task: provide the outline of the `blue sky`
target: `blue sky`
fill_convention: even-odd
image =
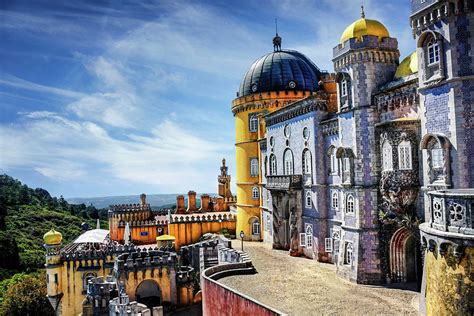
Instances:
[[[380,0],[252,1],[5,1],[0,2],[0,141],[0,172],[13,176],[33,187],[42,187],[54,194],[69,197],[186,192],[191,189],[200,192],[213,192],[217,190],[216,179],[222,157],[227,157],[231,175],[235,176],[234,127],[230,106],[243,75],[254,60],[273,50],[274,18],[278,18],[279,32],[283,39],[282,47],[299,50],[310,58],[322,69],[332,71],[331,53],[345,27],[360,16],[360,4],[365,6],[366,17],[384,22],[392,37],[398,38],[402,58],[415,49],[408,20],[409,0],[384,1]]]

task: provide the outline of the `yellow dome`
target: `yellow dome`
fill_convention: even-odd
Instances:
[[[62,235],[61,233],[56,231],[53,229],[51,229],[51,230],[44,234],[43,239],[45,244],[50,245],[60,244],[62,240]]]
[[[341,44],[348,40],[352,38],[357,38],[361,40],[362,36],[368,35],[375,36],[379,37],[379,40],[390,36],[388,31],[385,26],[381,23],[375,20],[365,19],[364,17],[354,22],[346,28],[342,35],[340,39]]]
[[[417,56],[416,52],[414,52],[408,56],[401,62],[397,68],[394,78],[397,79],[413,74],[417,72],[418,72],[418,65]]]

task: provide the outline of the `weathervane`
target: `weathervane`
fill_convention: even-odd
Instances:
[[[361,5],[361,18],[364,19],[365,17],[364,7],[365,6]]]
[[[281,44],[282,40],[281,38],[278,34],[277,18],[275,18],[275,22],[276,34],[274,38],[273,39],[274,51],[281,51]]]

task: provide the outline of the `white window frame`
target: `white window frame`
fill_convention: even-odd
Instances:
[[[344,157],[342,158],[343,160],[343,171],[348,173],[352,170],[351,169],[350,163],[351,165],[350,157]]]
[[[353,261],[354,250],[353,247],[353,242],[346,241],[344,245],[344,264],[347,265],[352,265]]]
[[[348,93],[348,85],[347,80],[342,80],[341,83],[341,95],[342,97],[346,97]]]
[[[307,224],[306,227],[305,231],[306,239],[305,243],[307,248],[312,248],[313,246],[313,225],[311,224]]]
[[[411,145],[409,141],[402,141],[398,146],[399,169],[400,170],[411,170],[412,168],[412,150]]]
[[[313,203],[312,202],[312,194],[311,190],[306,190],[305,195],[305,208],[311,208]]]
[[[260,197],[260,192],[259,187],[255,186],[253,187],[252,188],[252,199],[254,200],[258,200]]]
[[[337,191],[333,191],[331,195],[331,206],[332,208],[337,210],[339,207],[339,192]]]
[[[310,175],[312,172],[312,157],[311,153],[309,149],[305,149],[303,152],[303,174]]]
[[[392,171],[393,169],[393,150],[392,146],[387,139],[383,142],[382,149],[382,171]]]
[[[253,113],[249,114],[249,131],[252,132],[257,132],[258,130],[258,118],[256,113]]]
[[[302,247],[306,247],[306,235],[305,233],[301,233],[299,234],[300,242],[300,246]]]
[[[332,253],[333,249],[333,239],[331,238],[325,238],[325,252],[328,253]]]
[[[443,150],[438,144],[437,146],[430,149],[431,161],[431,168],[436,169],[438,169],[443,168],[444,162],[444,155]]]
[[[270,170],[270,175],[276,175],[277,173],[277,165],[276,156],[273,154],[271,154],[270,157],[270,165],[269,172]]]
[[[293,175],[294,173],[294,162],[292,150],[288,149],[286,150],[285,150],[283,159],[284,163],[284,174],[287,175]]]
[[[335,150],[334,149],[330,155],[331,165],[331,174],[338,174],[338,159],[337,159]]]
[[[346,203],[345,212],[348,214],[354,214],[355,212],[355,206],[356,202],[355,198],[353,194],[348,194],[346,198]]]
[[[435,38],[431,38],[431,39],[428,44],[427,48],[428,60],[428,65],[431,65],[438,64],[440,60],[440,49],[439,45],[436,41]]]
[[[253,177],[257,177],[259,174],[259,166],[258,159],[256,158],[251,158],[250,161],[250,176]]]
[[[258,220],[254,220],[256,221],[252,222],[252,235],[260,235],[260,224]]]

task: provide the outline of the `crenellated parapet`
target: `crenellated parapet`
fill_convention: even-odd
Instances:
[[[142,227],[161,226],[165,226],[169,223],[167,219],[162,219],[160,220],[154,220],[134,221],[129,222],[123,221],[119,221],[118,226],[120,228],[124,228],[128,222],[130,228],[135,227]]]
[[[170,223],[182,223],[189,222],[187,223],[202,222],[211,222],[234,221],[236,220],[235,214],[228,212],[210,212],[206,213],[182,214],[172,214],[170,219]]]

